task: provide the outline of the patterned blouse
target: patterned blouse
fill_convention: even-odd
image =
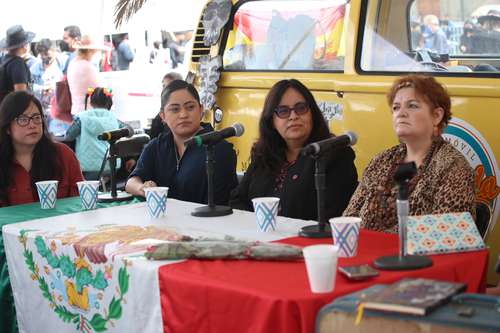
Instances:
[[[409,197],[410,215],[419,215],[469,211],[475,218],[475,195],[473,171],[461,153],[441,137],[434,139],[430,150],[416,174],[409,183]],[[369,164],[364,172],[363,177],[350,202],[343,214],[345,216],[358,216],[362,218],[362,226],[367,229],[394,233],[398,232],[398,225],[396,203],[398,189],[393,177],[399,165],[404,162],[406,154],[406,147],[403,143],[389,149],[376,156]]]

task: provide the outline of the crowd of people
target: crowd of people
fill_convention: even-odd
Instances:
[[[463,25],[459,25],[446,18],[441,19],[432,14],[426,15],[420,20],[412,21],[411,26],[412,49],[426,49],[439,54],[448,54],[452,52],[458,54],[496,54],[500,53],[500,11],[495,9],[491,9],[484,15],[466,20]],[[451,50],[450,40],[458,31],[460,34],[457,43],[457,50]]]

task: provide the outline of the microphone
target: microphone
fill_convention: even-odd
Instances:
[[[207,133],[195,136],[185,141],[184,144],[187,147],[194,145],[198,146],[207,145],[212,145],[217,143],[226,138],[235,136],[237,137],[241,136],[244,132],[244,126],[240,123],[236,123],[229,127],[228,127],[219,131],[214,131]]]
[[[303,148],[302,147],[301,154],[304,155],[318,155],[318,154],[331,149],[355,145],[357,141],[357,135],[353,132],[350,131],[343,135],[333,137],[316,142],[309,144]]]
[[[97,136],[98,140],[107,141],[115,141],[123,137],[130,137],[134,135],[134,131],[130,130],[128,127],[125,127],[120,129],[107,132],[105,132]]]

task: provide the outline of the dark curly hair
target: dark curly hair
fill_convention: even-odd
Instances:
[[[391,107],[398,91],[401,89],[409,87],[414,88],[417,95],[421,96],[428,103],[434,108],[441,107],[444,111],[443,117],[441,121],[438,125],[439,132],[441,133],[447,125],[451,117],[451,99],[445,88],[432,76],[416,75],[407,75],[409,76],[404,76],[398,79],[394,82],[387,95],[387,101]]]
[[[259,139],[253,146],[251,152],[251,161],[257,168],[273,174],[279,171],[286,159],[286,155],[287,145],[285,141],[274,127],[273,122],[274,110],[279,104],[284,94],[289,88],[294,89],[303,96],[310,109],[313,125],[310,135],[305,144],[325,139],[332,136],[330,132],[327,124],[312,94],[306,86],[296,79],[289,79],[279,81],[271,88],[266,97],[259,123]]]
[[[30,93],[23,91],[16,91],[8,94],[4,99],[0,105],[0,201],[9,204],[7,190],[13,181],[12,166],[15,156],[15,152],[11,137],[9,133],[11,123],[29,107],[32,102],[43,117],[42,106],[38,99]],[[52,179],[59,180],[62,174],[62,162],[60,159],[56,145],[52,140],[48,132],[45,121],[43,121],[43,135],[36,145],[33,153],[32,166],[30,172],[32,180],[32,188],[35,192],[35,182],[39,181]]]

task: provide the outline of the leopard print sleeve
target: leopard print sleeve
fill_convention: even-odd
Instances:
[[[470,212],[475,219],[475,201],[474,178],[473,171],[466,161],[461,156],[454,161],[454,162],[447,171],[446,174],[443,174],[439,183],[435,190],[434,200],[433,201],[435,205],[432,210],[435,213]]]

